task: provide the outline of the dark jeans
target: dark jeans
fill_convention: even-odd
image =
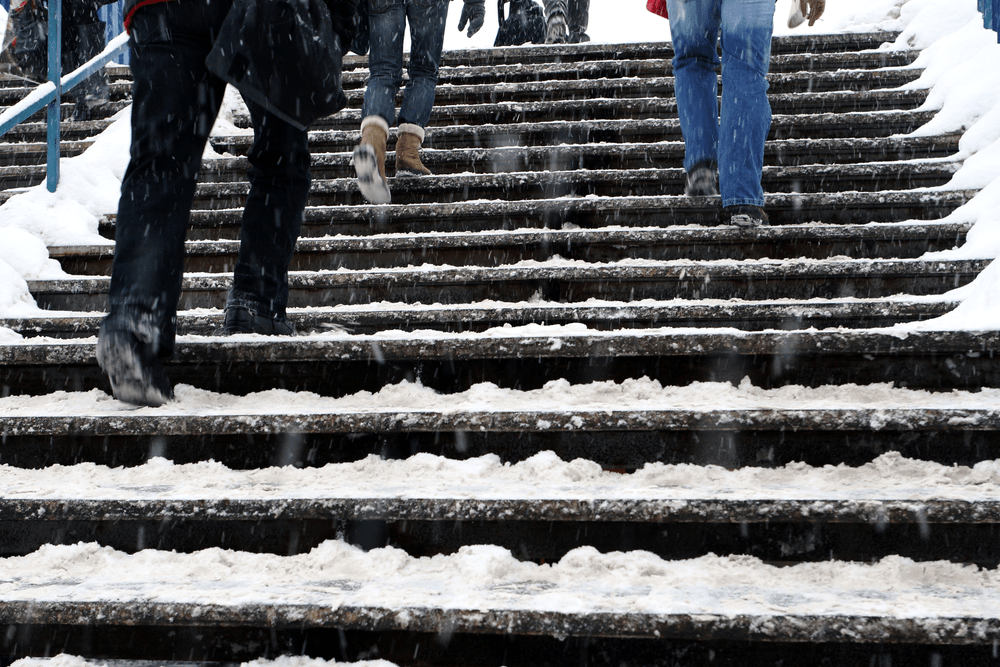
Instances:
[[[391,126],[395,124],[395,97],[402,83],[404,29],[409,22],[411,45],[408,70],[409,78],[404,91],[398,122],[426,127],[433,106],[444,37],[449,0],[362,0],[368,2],[370,37],[369,67],[370,75],[363,102],[363,117],[380,116]]]
[[[146,329],[161,357],[173,351],[176,313],[182,282],[185,238],[203,151],[221,104],[225,84],[207,71],[204,62],[230,5],[225,0],[176,0],[140,7],[133,16],[130,41],[133,90],[131,161],[125,174],[116,225],[116,247],[110,291],[110,325],[135,331],[137,326]],[[311,180],[307,134],[248,102],[254,129],[254,142],[249,154],[250,191],[243,214],[240,249],[227,305],[241,305],[269,318],[284,319],[288,297],[287,270],[301,224]]]

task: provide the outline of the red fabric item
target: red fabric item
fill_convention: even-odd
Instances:
[[[648,11],[664,18],[668,18],[668,14],[666,0],[647,0],[646,7]]]

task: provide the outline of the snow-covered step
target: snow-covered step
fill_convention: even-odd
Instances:
[[[528,64],[557,62],[620,59],[669,59],[673,57],[672,45],[669,41],[650,43],[631,43],[615,44],[587,43],[572,45],[536,45],[528,44],[518,47],[450,50],[443,53],[443,63],[448,66],[475,66],[509,64]],[[874,62],[881,63],[880,58],[883,52],[879,49],[886,43],[893,43],[899,35],[894,32],[866,32],[804,35],[782,35],[773,39],[771,49],[772,57],[789,54],[799,54],[805,57],[814,57],[818,54],[834,54],[846,52],[869,51],[866,55]],[[367,67],[367,59],[349,54],[345,59],[345,70]]]
[[[405,458],[421,452],[457,459],[494,455],[507,462],[520,461],[549,450],[565,461],[586,459],[612,471],[639,470],[652,463],[718,465],[728,468],[804,463],[813,466],[863,466],[886,451],[947,465],[967,465],[1000,457],[995,391],[918,391],[882,384],[762,389],[745,379],[737,384],[700,381],[678,387],[641,377],[617,383],[551,381],[536,389],[517,390],[486,382],[456,393],[440,393],[430,387],[403,381],[336,398],[275,388],[242,396],[220,394],[183,384],[176,385],[177,401],[156,409],[136,408],[115,401],[104,391],[83,385],[76,391],[2,398],[0,460],[9,467],[32,468],[90,462],[114,467],[140,465],[151,457],[165,457],[179,464],[213,460],[237,469],[292,465],[305,467],[356,461],[370,455]]]
[[[385,384],[413,378],[442,391],[460,391],[485,380],[508,388],[532,389],[558,377],[574,383],[647,377],[673,386],[698,381],[739,382],[746,377],[763,387],[794,385],[820,386],[828,384],[894,382],[902,386],[943,390],[1000,386],[1000,361],[997,357],[997,332],[941,332],[906,329],[767,331],[662,328],[598,331],[579,323],[562,326],[531,325],[465,333],[387,331],[371,336],[334,333],[287,338],[243,336],[182,339],[165,368],[173,381],[216,391],[239,394],[276,388],[336,395],[377,390]],[[0,383],[8,393],[32,395],[107,386],[107,378],[96,365],[94,339],[67,340],[28,338],[0,346]]]
[[[732,226],[699,227],[574,229],[526,229],[514,231],[394,234],[325,238],[299,238],[290,270],[361,269],[428,264],[462,266],[496,266],[526,260],[544,261],[555,256],[594,262],[612,262],[630,259],[671,260],[771,259],[849,257],[853,259],[876,258],[916,258],[927,252],[947,249],[963,244],[970,223],[919,222],[882,224],[769,226],[749,232]],[[49,247],[49,255],[59,261],[64,270],[73,275],[110,275],[114,247],[110,245]],[[185,263],[188,272],[213,273],[231,270],[240,245],[237,240],[187,241]]]
[[[555,257],[541,261],[528,260],[512,265],[489,267],[424,266],[358,270],[335,269],[289,272],[289,306],[298,307],[387,301],[417,303],[469,303],[493,298],[513,302],[544,298],[552,301],[579,302],[590,299],[631,300],[654,299],[725,299],[737,294],[746,299],[874,298],[902,294],[939,294],[969,283],[989,264],[989,260],[948,261],[909,259],[898,260],[802,259],[745,261],[628,260],[612,263],[599,263]],[[57,310],[104,310],[110,278],[101,275],[68,279],[28,281],[31,292],[40,307]],[[222,308],[231,283],[230,274],[187,274],[182,283],[181,308]]]
[[[635,197],[684,194],[685,174],[683,168],[661,169],[635,169],[625,170],[591,170],[510,172],[498,174],[433,175],[417,178],[394,178],[391,185],[395,204],[459,202],[481,200],[532,200],[565,197]],[[958,163],[934,161],[923,163],[871,163],[863,165],[825,165],[763,168],[762,185],[766,193],[869,192],[887,190],[904,190],[945,186],[959,167]],[[308,201],[308,206],[361,205],[367,202],[358,189],[356,178],[313,180]],[[231,183],[200,183],[195,194],[195,208],[238,208],[243,206],[250,186],[246,181]]]
[[[569,225],[587,228],[691,225],[720,226],[722,213],[718,198],[673,196],[653,197],[585,197],[522,201],[481,201],[430,204],[306,207],[301,236],[362,235],[393,233],[464,232],[532,228],[563,228]],[[940,219],[973,198],[977,191],[886,191],[875,193],[774,194],[767,197],[767,210],[772,224],[778,226],[820,222],[832,225]],[[238,238],[241,209],[192,211],[188,238],[194,240]],[[114,215],[102,219],[99,227],[101,236],[114,239]]]
[[[718,467],[650,463],[631,473],[610,472],[585,459],[565,460],[546,450],[517,463],[503,463],[504,451],[461,461],[427,454],[391,461],[372,454],[353,462],[301,468],[289,465],[240,471],[215,462],[178,465],[159,457],[135,468],[80,464],[35,470],[7,467],[0,471],[0,521],[18,522],[24,538],[4,541],[0,556],[31,554],[46,543],[66,543],[55,533],[75,524],[100,525],[100,543],[130,552],[163,546],[165,533],[177,534],[182,523],[194,539],[171,541],[177,552],[229,545],[248,525],[284,522],[327,522],[331,530],[305,530],[297,550],[304,552],[341,530],[353,531],[355,522],[384,522],[385,541],[414,555],[454,553],[456,525],[467,531],[496,531],[481,542],[518,550],[520,558],[557,560],[582,545],[606,550],[615,532],[652,530],[661,533],[692,532],[692,523],[723,534],[744,523],[744,545],[716,555],[743,553],[786,562],[835,559],[874,560],[896,554],[927,561],[929,555],[996,567],[1000,554],[969,548],[971,536],[1000,523],[997,464],[993,462],[969,468],[907,459],[896,453],[884,454],[867,465],[814,467],[799,463],[776,468],[748,467],[733,471]],[[831,545],[846,532],[870,532],[870,544],[836,546],[833,553],[817,545],[795,548],[793,535],[812,532],[823,542]],[[646,550],[671,559],[705,555],[698,547],[655,538],[646,541]],[[887,551],[884,533],[901,534],[908,525],[916,539],[902,539]],[[285,545],[262,536],[257,550],[284,553]],[[952,544],[927,548],[929,532],[939,542],[946,536]],[[1000,416],[994,408],[983,415],[996,429]],[[138,527],[147,527],[146,540],[134,540]],[[538,522],[552,523],[546,531],[534,530]],[[511,544],[510,534],[517,534],[519,544]]]
[[[681,141],[680,125],[676,118],[654,119],[578,121],[573,123],[559,122],[544,122],[483,125],[429,126],[423,147],[430,149],[518,147],[554,146],[565,143],[648,143]],[[914,131],[934,117],[934,112],[920,111],[888,111],[834,114],[775,115],[771,127],[770,140],[793,139],[877,138]],[[348,131],[315,131],[310,133],[310,148],[315,152],[344,152],[352,150],[360,138],[360,130]],[[237,154],[245,154],[253,138],[248,136],[213,139],[215,149]]]
[[[496,103],[473,99],[448,99],[442,100],[435,99],[436,105],[431,115],[431,125],[504,123],[556,120],[573,121],[624,118],[663,118],[676,117],[677,109],[673,96],[657,97],[611,98],[523,102],[497,99]],[[926,89],[910,90],[878,90],[874,91],[777,94],[768,95],[772,111],[776,114],[836,113],[915,109],[923,103],[928,95]],[[359,126],[362,118],[360,110],[356,106],[319,121],[312,127],[323,130],[352,130]],[[237,125],[251,128],[250,116],[237,116]]]
[[[289,309],[289,317],[300,333],[320,333],[334,329],[359,334],[373,334],[386,330],[482,331],[507,325],[522,326],[534,323],[553,325],[583,323],[589,328],[602,330],[670,326],[695,327],[731,327],[743,330],[823,328],[872,328],[938,317],[954,309],[953,302],[938,300],[864,299],[830,300],[816,299],[805,301],[783,300],[775,302],[727,300],[615,302],[590,300],[574,304],[535,301],[528,303],[479,302],[471,304],[425,305],[421,304],[385,303]],[[62,338],[96,336],[104,312],[75,312],[41,317],[0,319],[0,325],[26,337],[48,336]],[[177,322],[178,333],[208,336],[222,328],[222,309],[180,310]]]
[[[826,644],[844,642],[988,645],[1000,634],[996,572],[943,561],[923,563],[893,556],[871,564],[832,562],[776,567],[748,557],[707,556],[674,562],[643,553],[601,553],[588,547],[572,551],[557,563],[541,565],[517,560],[509,551],[491,546],[468,547],[459,553],[432,559],[411,558],[393,548],[364,552],[342,542],[329,541],[307,554],[287,557],[263,554],[240,554],[212,549],[188,555],[149,550],[131,556],[92,544],[43,548],[33,555],[4,561],[5,580],[0,585],[0,619],[9,624],[157,627],[162,634],[186,627],[319,628],[413,632],[435,635],[547,635],[563,640],[571,636],[657,639],[739,640],[744,643],[791,641]]]
[[[476,173],[586,169],[679,168],[684,155],[682,141],[626,144],[581,144],[556,146],[431,149],[422,152],[421,159],[435,174]],[[765,144],[765,164],[769,166],[796,166],[810,164],[858,164],[948,157],[957,153],[959,135],[943,136],[857,139],[777,140]],[[244,179],[249,166],[245,157],[221,157],[204,160],[200,176],[201,182],[225,182]],[[314,179],[354,177],[351,151],[313,153],[312,172]],[[227,138],[219,138],[218,149],[236,153],[247,150],[247,145],[230,145]],[[19,176],[11,168],[0,167],[0,178]],[[22,167],[23,171],[33,175],[45,173],[37,167]],[[394,151],[387,152],[387,164],[391,169],[395,158]]]
[[[438,86],[454,86],[492,84],[547,83],[551,81],[624,79],[631,78],[644,80],[669,78],[672,68],[670,60],[609,60],[548,64],[456,67],[442,66],[438,73]],[[899,87],[920,77],[921,72],[918,68],[852,69],[841,66],[844,56],[817,56],[805,60],[798,56],[784,56],[790,64],[766,76],[774,93],[801,92],[814,92],[849,89],[858,90]],[[342,76],[345,88],[363,89],[367,81],[368,71],[348,71]],[[810,71],[793,66],[800,63],[817,68]],[[903,61],[913,60],[907,52],[903,52]],[[823,60],[829,60],[829,64],[824,66]],[[845,85],[849,81],[854,85]]]

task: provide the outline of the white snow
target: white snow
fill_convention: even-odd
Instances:
[[[983,461],[970,468],[909,459],[890,452],[859,468],[842,465],[817,468],[796,462],[779,468],[746,467],[732,471],[716,466],[649,464],[631,474],[604,471],[597,463],[582,459],[563,461],[554,452],[542,451],[521,462],[506,465],[493,453],[464,461],[421,453],[404,460],[385,460],[373,454],[356,462],[301,468],[290,466],[235,471],[213,461],[179,465],[161,458],[152,458],[142,466],[113,468],[93,464],[57,465],[38,470],[0,465],[0,498],[15,500],[211,501],[216,500],[366,499],[571,500],[601,501],[788,500],[836,502],[856,500],[876,504],[882,501],[931,501],[996,502],[1000,494],[1000,461]]]
[[[339,665],[349,665],[353,667],[396,667],[395,663],[391,663],[384,660],[370,660],[347,663],[302,656],[281,656],[271,660],[256,660],[239,664],[238,667],[335,667]],[[87,660],[81,657],[64,654],[60,654],[51,658],[24,658],[11,663],[9,667],[108,667],[108,663],[100,660]]]
[[[58,391],[42,396],[10,396],[0,399],[0,412],[9,419],[34,416],[138,416],[283,415],[367,413],[371,414],[436,413],[440,414],[556,411],[561,412],[636,410],[740,411],[745,410],[868,410],[874,406],[882,410],[910,410],[951,409],[992,410],[1000,406],[1000,390],[987,388],[977,392],[954,391],[936,392],[898,388],[890,384],[855,385],[849,384],[812,388],[794,385],[764,390],[745,379],[737,386],[729,383],[696,382],[686,386],[663,385],[646,377],[617,383],[608,381],[573,385],[564,379],[548,381],[541,389],[523,391],[499,387],[492,383],[480,383],[463,392],[443,394],[417,383],[407,382],[386,386],[374,393],[365,391],[339,398],[277,389],[240,396],[217,393],[180,384],[175,389],[178,399],[158,408],[139,408],[122,403],[96,389],[85,392]],[[566,325],[562,330],[587,332],[583,325]],[[541,337],[558,329],[535,327]],[[515,328],[498,327],[497,336]],[[258,336],[245,335],[245,340],[265,340]]]
[[[95,544],[43,547],[31,555],[0,560],[0,598],[7,602],[21,601],[73,603],[124,602],[212,605],[233,609],[246,605],[280,607],[296,605],[289,613],[302,615],[302,604],[325,610],[359,607],[421,611],[433,609],[453,611],[528,611],[573,614],[614,613],[737,616],[889,616],[901,619],[994,618],[1000,601],[1000,573],[948,562],[917,562],[893,555],[873,564],[826,562],[776,567],[749,556],[719,557],[711,554],[697,559],[668,561],[646,551],[600,553],[592,547],[574,548],[556,563],[539,565],[518,560],[503,548],[488,545],[464,546],[455,554],[416,559],[391,546],[366,552],[340,541],[327,541],[306,554],[285,557],[215,549],[186,554],[148,550],[129,555]],[[405,623],[406,613],[393,615]]]

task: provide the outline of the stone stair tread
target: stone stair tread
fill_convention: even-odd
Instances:
[[[508,551],[490,546],[471,547],[457,554],[422,560],[379,549],[365,553],[341,542],[328,542],[309,553],[293,557],[208,550],[190,555],[148,550],[132,556],[92,544],[45,548],[24,558],[6,559],[0,617],[7,624],[191,626],[224,625],[240,627],[373,629],[418,632],[645,638],[737,639],[741,641],[864,642],[918,642],[940,644],[989,643],[1000,635],[995,610],[1000,598],[990,572],[976,572],[961,564],[944,562],[918,563],[894,556],[872,564],[833,562],[776,567],[754,558],[706,556],[693,560],[668,561],[649,554],[602,554],[588,547],[572,551],[555,564],[518,563]]]
[[[313,206],[306,208],[303,236],[380,233],[473,231],[538,227],[559,227],[569,224],[590,228],[612,225],[630,226],[719,225],[721,209],[715,197],[656,196],[602,197],[596,196],[514,201],[486,201],[416,204]],[[941,218],[972,199],[978,191],[976,190],[883,191],[876,193],[837,193],[771,194],[767,196],[767,209],[773,225],[792,225],[821,221],[827,224],[862,224],[870,222],[895,222],[921,217],[931,220]],[[207,232],[239,225],[240,209],[194,209],[191,216],[192,225],[188,238],[203,239]],[[105,216],[101,229],[102,235],[113,237],[113,215]]]
[[[459,191],[469,188],[492,188],[513,194],[515,186],[568,185],[607,182],[620,183],[627,193],[627,186],[640,183],[661,183],[682,188],[685,176],[684,168],[638,168],[634,169],[589,169],[534,171],[513,171],[497,173],[477,173],[433,175],[410,178],[396,177],[392,179],[393,193]],[[786,166],[764,166],[762,179],[773,187],[783,182],[790,183],[815,180],[825,185],[842,180],[852,184],[867,178],[873,179],[897,176],[902,180],[924,177],[947,179],[961,167],[960,162],[922,161],[853,164]],[[195,196],[208,197],[232,195],[245,195],[249,190],[249,182],[201,183]],[[352,178],[314,180],[310,193],[353,193],[357,191],[356,179]]]
[[[498,231],[396,234],[390,233],[361,236],[309,237],[298,239],[295,253],[380,253],[402,250],[430,251],[436,248],[472,249],[477,248],[497,249],[506,246],[539,246],[551,249],[554,254],[562,247],[605,245],[620,247],[647,247],[653,244],[694,243],[713,245],[749,242],[746,230],[729,225],[713,227],[692,226],[573,229],[529,229]],[[954,222],[914,221],[894,223],[869,223],[861,225],[826,225],[822,224],[774,225],[754,229],[750,243],[763,244],[771,241],[788,243],[798,240],[817,242],[836,240],[882,240],[896,242],[906,238],[951,237],[958,241],[972,228],[972,223]],[[82,246],[48,246],[49,256],[61,260],[69,259],[94,260],[113,257],[114,245],[109,243],[104,245]],[[239,247],[238,240],[188,240],[185,245],[187,258],[205,255],[235,255]]]
[[[233,470],[213,463],[178,465],[158,460],[133,469],[78,464],[41,471],[9,468],[1,476],[7,494],[0,501],[0,521],[210,520],[215,521],[294,520],[664,522],[814,522],[907,523],[928,522],[995,523],[1000,521],[1000,507],[994,480],[972,470],[884,455],[860,469],[817,468],[799,464],[775,469],[750,467],[731,472],[714,467],[661,465],[626,474],[602,471],[596,463],[580,459],[566,463],[547,451],[520,463],[506,464],[493,455],[465,463],[430,455],[402,461],[387,461],[373,455],[355,462],[289,471],[274,468],[249,471]],[[548,428],[618,430],[640,423],[643,430],[696,421],[696,416],[678,411],[649,411],[612,413],[535,412],[456,415],[455,423],[479,428],[532,430],[530,422],[552,423]],[[801,410],[794,411],[809,428],[845,416],[855,424],[873,424],[875,410]],[[296,427],[297,423],[373,422],[371,413],[350,415],[268,415],[270,427]],[[915,409],[890,411],[889,422],[928,430],[955,421],[950,410],[939,411],[924,423]],[[978,428],[1000,429],[1000,411],[982,401],[978,409],[966,407],[961,414]],[[752,411],[746,418],[720,409],[708,417],[729,426],[765,423],[771,411]],[[120,422],[100,429],[101,417],[77,418],[99,426],[84,433],[129,434]],[[230,426],[261,418],[255,415],[227,414]],[[132,418],[146,434],[161,418]],[[411,420],[426,423],[448,420],[418,412]],[[204,419],[203,432],[221,432],[216,425]],[[539,487],[540,476],[550,481]]]
[[[338,328],[354,333],[372,334],[385,329],[411,330],[415,329],[480,330],[509,324],[519,326],[534,322],[552,324],[585,323],[588,327],[602,329],[664,326],[672,323],[692,327],[730,326],[743,329],[793,328],[843,326],[879,326],[940,316],[952,310],[955,304],[947,301],[870,299],[787,301],[768,302],[728,299],[724,300],[623,302],[593,301],[574,304],[543,302],[525,304],[490,302],[467,304],[434,305],[395,303],[363,304],[289,309],[289,316],[300,332],[318,332]],[[69,312],[41,317],[0,319],[0,325],[25,336],[82,337],[96,335],[103,312]],[[180,334],[211,335],[221,327],[223,317],[221,309],[179,310],[177,326]]]
[[[453,102],[445,95],[431,113],[431,126],[440,125],[498,122],[523,122],[534,119],[589,120],[616,118],[671,116],[676,114],[676,103],[673,97],[649,97],[635,96],[612,98],[596,98],[522,102],[506,101],[471,103]],[[768,96],[773,113],[786,114],[833,113],[916,109],[927,99],[926,89],[907,90],[881,90],[850,92],[836,91],[813,93],[772,94]],[[318,130],[341,129],[354,129],[360,125],[362,114],[359,108],[351,108],[316,122],[314,128]],[[250,117],[241,115],[234,120],[239,127],[250,127]]]
[[[218,362],[252,360],[267,362],[313,361],[362,358],[369,360],[437,359],[598,357],[609,354],[624,355],[679,356],[717,353],[730,354],[834,354],[906,355],[923,353],[977,355],[995,349],[1000,336],[997,332],[897,331],[892,329],[775,331],[743,332],[725,328],[706,330],[664,327],[641,330],[594,331],[582,325],[558,326],[529,325],[479,333],[421,332],[389,332],[375,336],[340,334],[303,335],[289,338],[241,335],[222,338],[190,336],[179,339],[175,364],[211,359]],[[93,339],[67,340],[29,337],[22,342],[0,346],[0,364],[95,364]]]
[[[443,63],[449,66],[466,65],[472,63],[497,64],[505,62],[522,63],[561,61],[568,59],[649,58],[671,58],[673,54],[671,42],[658,42],[622,43],[618,44],[586,43],[571,45],[524,45],[519,47],[447,50],[443,54]],[[840,33],[805,35],[784,35],[772,41],[772,56],[784,54],[821,54],[848,51],[867,51],[869,55],[877,57],[886,43],[893,43],[897,38],[899,33],[888,31],[858,33]],[[345,59],[345,68],[354,69],[365,66],[368,58],[349,55]]]

